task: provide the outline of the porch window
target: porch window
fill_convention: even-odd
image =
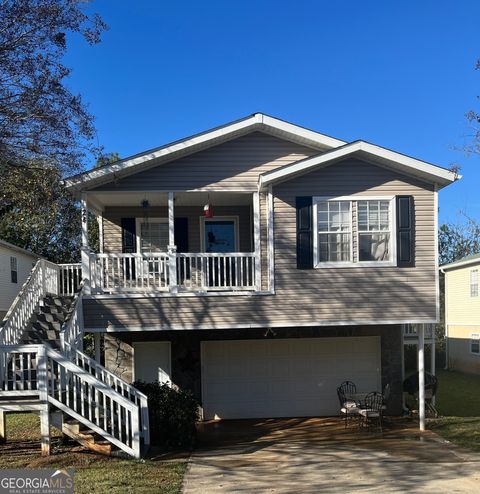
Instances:
[[[480,334],[476,333],[478,334],[472,334],[471,336],[470,345],[470,349],[471,353],[476,354],[480,354]]]
[[[351,203],[348,201],[336,201],[320,200],[317,204],[318,253],[318,263],[335,262],[351,262]]]
[[[478,297],[478,270],[471,270],[470,273],[470,296],[473,297]]]
[[[138,244],[138,250],[140,253],[165,252],[168,250],[169,234],[168,220],[165,218],[150,218],[147,220],[139,219],[139,227],[137,230],[139,233]]]
[[[390,239],[392,234],[390,224],[390,201],[378,200],[362,200],[357,203],[358,246],[359,245],[358,258],[359,262],[368,261],[378,262],[391,260]]]

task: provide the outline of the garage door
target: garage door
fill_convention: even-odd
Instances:
[[[355,382],[359,391],[381,390],[381,362],[380,337],[345,337],[333,338],[224,341],[202,342],[202,399],[205,419],[219,418],[223,419],[334,415],[338,413],[337,387],[343,380],[351,380]]]

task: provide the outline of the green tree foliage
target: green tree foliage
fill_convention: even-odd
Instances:
[[[475,254],[480,252],[480,224],[472,218],[466,217],[466,221],[462,223],[456,224],[451,223],[442,225],[439,230],[439,261],[441,265],[453,262],[462,258],[468,255]]]
[[[26,248],[55,262],[77,262],[79,258],[80,234],[80,213],[78,205],[67,191],[62,183],[59,173],[55,168],[38,166],[34,168],[10,167],[4,170],[0,184],[0,238],[10,242],[21,247]]]
[[[67,49],[68,34],[79,34],[90,44],[99,43],[101,32],[107,27],[98,15],[88,15],[83,11],[86,1],[76,0],[0,0],[0,162],[4,168],[13,166],[35,167],[42,162],[63,172],[81,169],[88,154],[97,151],[93,143],[95,134],[92,115],[88,112],[80,96],[72,93],[66,82],[71,71],[62,62]]]

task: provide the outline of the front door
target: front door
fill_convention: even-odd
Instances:
[[[204,219],[204,250],[208,253],[216,253],[235,252],[237,243],[236,232],[236,223],[234,219]]]
[[[206,277],[207,285],[211,288],[221,288],[227,286],[234,286],[236,270],[234,260],[223,254],[233,253],[238,251],[237,227],[236,218],[204,219],[204,234],[203,242],[204,252],[209,253],[218,254],[219,255],[207,258]]]

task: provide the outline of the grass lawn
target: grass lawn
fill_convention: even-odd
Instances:
[[[128,460],[94,454],[79,447],[72,443],[67,446],[62,445],[59,435],[52,438],[52,455],[48,457],[40,457],[39,418],[33,414],[8,414],[7,419],[7,444],[0,446],[0,468],[73,468],[75,472],[75,493],[81,494],[92,493],[124,494],[133,493],[152,493],[175,494],[180,492],[186,465],[185,460],[165,461],[160,459],[134,460]]]
[[[460,372],[439,370],[437,374],[439,381],[439,387],[437,393],[437,408],[440,415],[439,419],[429,419],[428,427],[448,440],[461,446],[480,451],[480,376],[461,373]]]

